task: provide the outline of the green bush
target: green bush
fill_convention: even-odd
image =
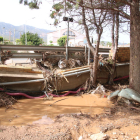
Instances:
[[[58,45],[60,46],[64,46],[66,42],[67,38],[67,36],[62,36],[64,37],[60,37],[57,41]]]
[[[3,41],[3,37],[0,37],[0,42]]]
[[[28,32],[26,33],[27,37],[27,45],[33,45],[38,46],[43,43],[42,39],[39,37],[37,33],[35,34]],[[25,42],[25,34],[23,34],[20,39],[21,44],[23,44],[24,46]]]

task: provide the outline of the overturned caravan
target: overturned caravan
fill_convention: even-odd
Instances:
[[[4,89],[6,89],[23,92],[37,92],[35,93],[45,90],[50,91],[54,90],[59,91],[69,90],[73,90],[79,87],[83,84],[84,84],[86,80],[90,77],[90,70],[89,66],[85,66],[74,68],[62,70],[56,70],[55,72],[51,71],[44,71],[34,68],[36,69],[29,67],[31,68],[19,67],[15,66],[9,67],[11,66],[0,65],[0,87]]]

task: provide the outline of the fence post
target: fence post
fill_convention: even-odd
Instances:
[[[87,53],[86,55],[87,51],[87,46],[85,44],[85,61],[86,63]]]
[[[1,55],[2,51],[1,50],[1,46],[0,49],[0,65],[1,63]]]
[[[90,65],[90,47],[88,45],[88,65]]]

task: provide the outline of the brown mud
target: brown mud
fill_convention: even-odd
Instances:
[[[0,108],[0,140],[13,140],[17,139],[30,140],[28,139],[35,140],[42,139],[53,140],[59,139],[62,140],[78,140],[81,136],[83,140],[91,140],[90,136],[94,134],[101,133],[101,132],[109,136],[108,140],[138,140],[140,137],[139,129],[140,127],[140,108],[135,108],[129,105],[125,104],[121,105],[117,104],[113,104],[106,99],[108,98],[103,98],[99,97],[99,94],[92,95],[90,94],[86,94],[81,96],[66,96],[68,97],[54,98],[51,102],[50,100],[38,99],[33,100],[29,99],[23,99],[19,100],[16,104],[12,106],[12,108],[5,110],[5,108]]]
[[[3,106],[3,108],[0,108],[0,124],[3,125],[13,126],[14,125],[23,125],[32,124],[37,121],[40,120],[41,122],[39,123],[43,124],[43,118],[48,117],[47,123],[45,120],[44,124],[52,122],[53,119],[58,115],[62,114],[79,113],[84,113],[89,114],[92,116],[96,115],[94,114],[99,114],[104,113],[105,108],[107,108],[111,107],[112,104],[105,98],[99,98],[98,95],[84,94],[86,95],[76,96],[72,96],[53,98],[53,100],[37,99],[24,99],[18,100],[18,102],[9,109],[6,110]]]

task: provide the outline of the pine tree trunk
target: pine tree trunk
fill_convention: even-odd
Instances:
[[[104,29],[100,29],[99,33],[96,35],[98,35],[96,48],[95,47],[94,57],[93,70],[93,85],[96,85],[97,75],[98,64],[99,56],[98,54],[100,41],[103,30]]]
[[[139,4],[139,0],[133,0],[133,4],[135,5],[131,6],[130,13],[131,13],[130,20],[130,40],[131,38],[130,47],[130,74],[129,72],[130,80],[130,87],[136,91],[140,93],[140,17]]]
[[[112,44],[112,48],[114,51],[115,46],[114,35],[115,21],[115,14],[113,12],[112,17],[112,27],[111,32]]]
[[[114,57],[115,43],[114,39],[114,35],[115,21],[115,15],[113,12],[112,17],[112,28],[111,33],[112,43],[112,47],[113,53],[112,60]],[[112,67],[109,79],[109,84],[112,85],[113,83],[114,72],[112,71],[114,71],[113,66]]]
[[[117,19],[113,18],[112,32],[112,43],[113,55],[112,60],[113,58],[113,63],[110,76],[109,84],[113,84],[114,72],[115,72],[116,60],[116,54],[118,46],[119,32],[119,12],[117,12],[115,16],[116,18]],[[114,24],[116,24],[116,28],[115,33],[115,44],[114,41],[114,29],[113,29],[115,26]]]

